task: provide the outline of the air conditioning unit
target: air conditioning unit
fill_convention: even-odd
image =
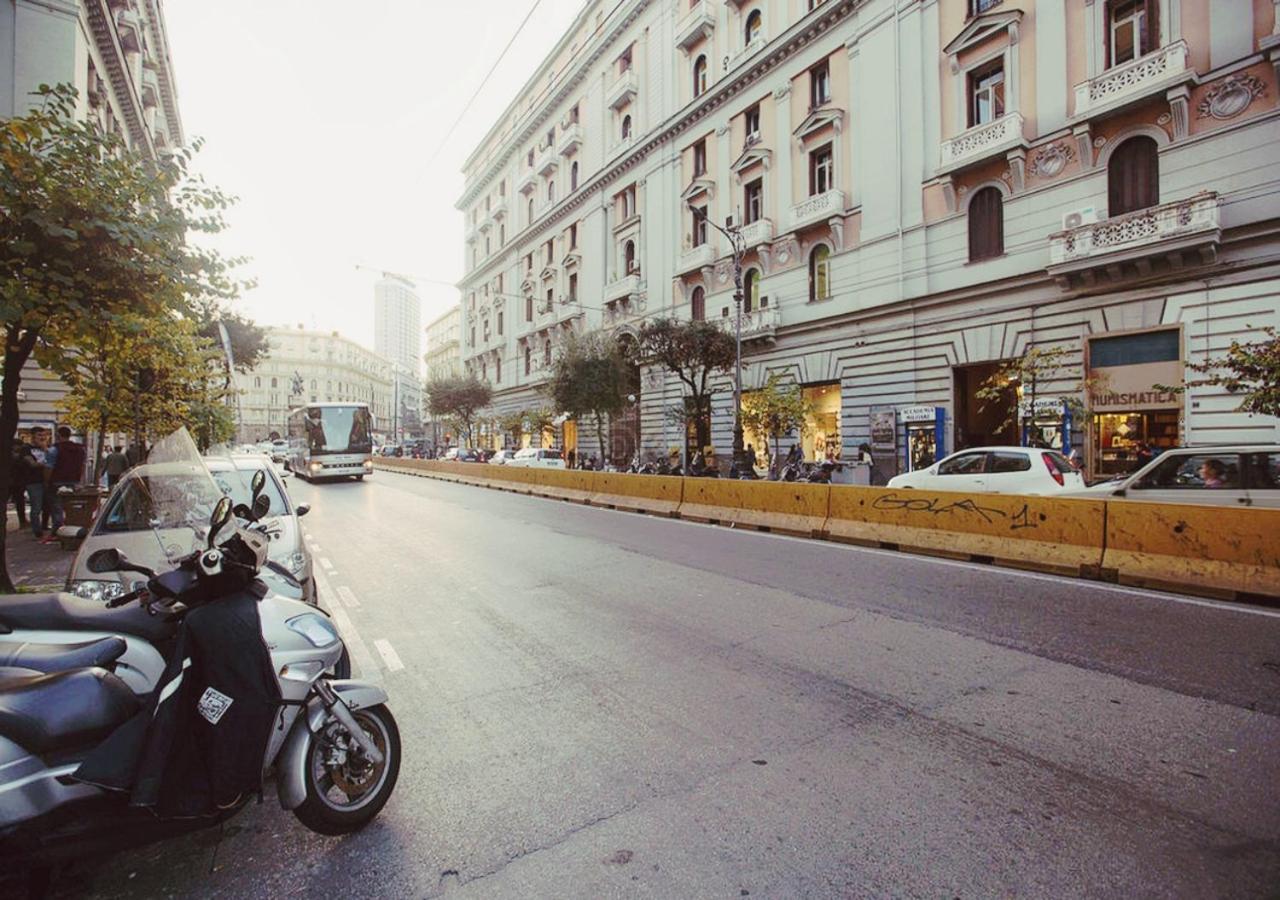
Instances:
[[[1099,219],[1096,207],[1090,206],[1080,208],[1063,214],[1062,221],[1062,230],[1069,230],[1078,228],[1084,225],[1097,223]]]

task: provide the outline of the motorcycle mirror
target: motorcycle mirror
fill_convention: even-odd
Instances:
[[[310,505],[305,503],[296,505],[295,512],[298,517],[306,515],[310,510]]]
[[[91,553],[87,561],[87,568],[93,573],[103,573],[119,571],[124,558],[116,548],[104,548]]]
[[[252,494],[255,500],[261,493],[265,485],[266,474],[261,468],[254,471],[251,480],[251,486]]]
[[[264,494],[260,494],[255,497],[253,504],[252,511],[254,521],[260,520],[267,515],[271,507],[271,498]]]
[[[237,517],[246,520],[251,520],[253,515],[251,508],[245,504],[241,503],[235,505],[233,508],[233,514]]]
[[[233,504],[230,497],[223,496],[218,502],[211,516],[210,523],[210,530],[208,538],[208,544],[211,549],[214,545],[215,539],[218,532],[230,519],[233,512]]]

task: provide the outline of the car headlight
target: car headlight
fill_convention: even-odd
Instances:
[[[71,593],[78,597],[85,599],[103,603],[125,594],[125,586],[118,581],[107,581],[86,579],[73,581],[71,585]]]
[[[318,462],[312,462],[309,466],[312,471],[318,471],[322,468],[322,464]]]
[[[308,613],[288,620],[286,624],[290,629],[303,636],[316,648],[327,648],[340,640],[338,633],[331,623],[319,615],[312,613]]]
[[[366,469],[372,469],[373,465],[372,460],[364,460],[363,465]]]

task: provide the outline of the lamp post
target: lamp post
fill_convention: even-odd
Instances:
[[[712,226],[728,240],[733,252],[734,297],[735,311],[735,342],[736,346],[735,365],[733,460],[737,473],[753,472],[746,458],[742,420],[742,317],[744,299],[742,277],[742,263],[745,252],[745,241],[738,226],[734,225],[731,217],[727,222],[727,227],[722,227],[711,220],[707,214],[689,203],[689,208],[696,220],[701,220]]]

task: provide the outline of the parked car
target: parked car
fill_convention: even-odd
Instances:
[[[282,439],[271,441],[271,449],[269,452],[271,459],[276,462],[283,463],[289,458],[289,445],[287,441]]]
[[[1132,474],[1076,492],[1071,495],[1097,498],[1228,506],[1249,505],[1280,508],[1280,445],[1231,445],[1210,447],[1180,448],[1165,451]]]
[[[510,449],[503,449],[495,451],[488,461],[489,464],[496,465],[506,465],[510,463],[518,451]]]
[[[398,445],[388,444],[382,446],[378,454],[384,457],[399,457],[403,455],[403,449]]]
[[[479,452],[473,449],[453,447],[449,449],[442,458],[448,461],[465,462],[480,462],[481,458]]]
[[[562,453],[559,449],[537,448],[526,448],[516,452],[513,458],[507,464],[512,466],[527,467],[564,469],[566,465]]]
[[[1029,447],[999,446],[966,449],[950,455],[929,467],[896,476],[888,481],[888,488],[907,488],[967,492],[1002,493],[1034,495],[1058,494],[1085,489],[1083,477],[1062,454],[1056,451]]]

